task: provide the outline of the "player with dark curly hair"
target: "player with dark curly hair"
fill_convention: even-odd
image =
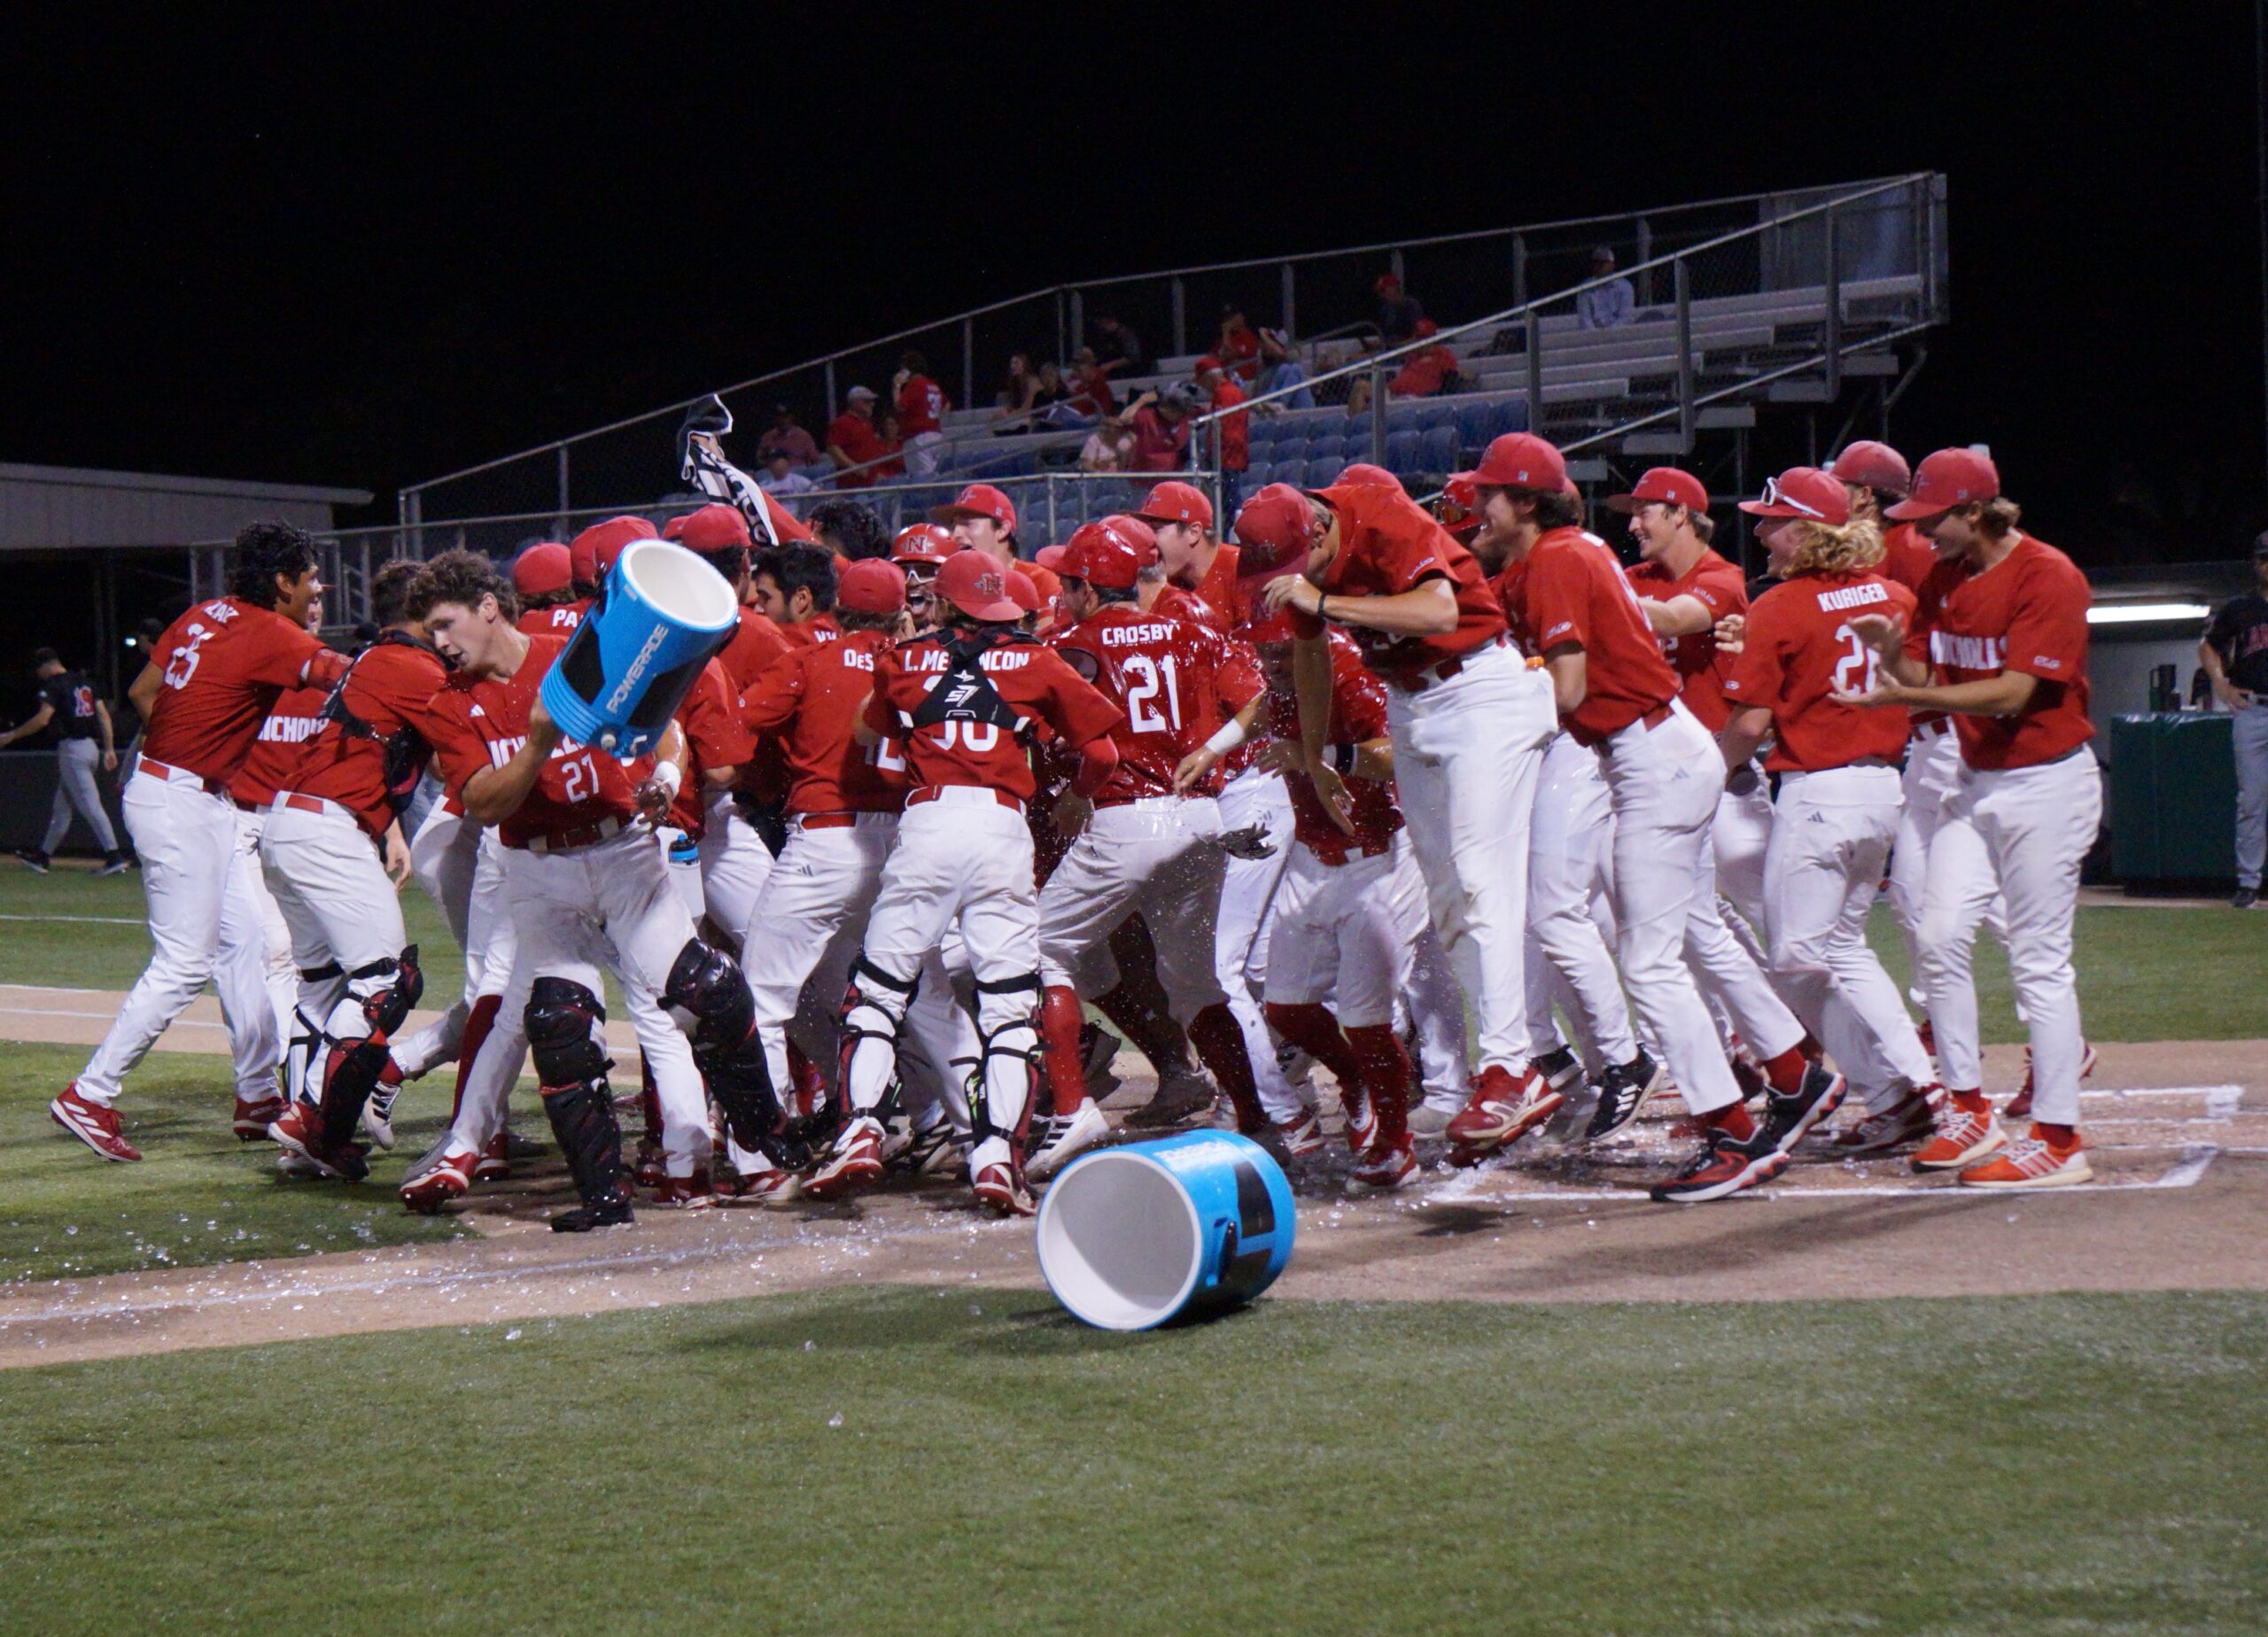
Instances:
[[[121,1133],[113,1103],[128,1075],[235,950],[262,948],[266,934],[260,910],[237,877],[238,811],[228,788],[281,691],[299,686],[330,686],[347,663],[307,629],[308,609],[321,593],[315,543],[306,532],[284,523],[260,521],[239,532],[229,574],[229,594],[194,605],[167,629],[128,695],[147,725],[141,756],[121,799],[124,818],[142,862],[154,953],[82,1074],[50,1106],[52,1118],[107,1160],[131,1161],[141,1157]],[[232,1005],[224,989],[237,1075],[239,1136],[246,1136],[245,1110],[272,1098],[280,1049],[274,1011],[259,988],[252,1000]]]
[[[806,522],[819,543],[843,558],[852,561],[884,558],[890,553],[890,535],[877,510],[865,502],[846,499],[829,499],[812,506]]]

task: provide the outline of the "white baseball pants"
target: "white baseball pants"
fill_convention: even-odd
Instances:
[[[312,813],[278,804],[260,815],[260,860],[289,934],[290,961],[300,974],[335,964],[338,973],[319,979],[298,978],[294,1012],[334,1038],[356,1037],[368,1032],[346,974],[378,960],[399,958],[408,941],[396,890],[385,873],[377,847],[344,807],[327,803],[324,812]],[[294,1051],[289,1094],[312,1100],[322,1084],[324,1047],[311,1037],[304,1054]]]
[[[1668,716],[1651,729],[1635,721],[1600,747],[1601,765],[1614,806],[1615,903],[1621,966],[1632,1004],[1658,1046],[1692,1114],[1704,1115],[1738,1101],[1738,1090],[1711,1018],[1682,957],[1685,932],[1702,874],[1726,769],[1715,742],[1681,702],[1673,702]]]
[[[1959,781],[1961,767],[1957,735],[1948,723],[1930,733],[1910,740],[1901,783],[1903,802],[1889,869],[1890,902],[1907,948],[1909,972],[1908,997],[1919,1005],[1927,1005],[1927,988],[1918,942],[1930,846]],[[2006,948],[2007,934],[2004,908],[1997,894],[1980,920],[1984,929]]]
[[[1209,797],[1162,796],[1097,809],[1038,896],[1039,968],[1044,984],[1077,988],[1076,974],[1089,951],[1103,947],[1117,927],[1133,913],[1142,913],[1156,947],[1158,974],[1174,1020],[1186,1028],[1200,1012],[1227,998],[1216,973],[1218,912],[1226,856],[1216,844],[1221,825],[1218,805]]]
[[[1216,801],[1223,833],[1259,824],[1275,848],[1267,858],[1226,857],[1216,923],[1215,954],[1216,975],[1245,1040],[1258,1095],[1271,1115],[1291,1117],[1305,1103],[1284,1075],[1260,1002],[1270,962],[1273,902],[1293,842],[1292,806],[1282,776],[1254,767],[1228,782]]]
[[[740,817],[729,790],[711,791],[705,809],[703,834],[699,843],[699,864],[704,902],[710,920],[721,932],[738,935],[748,925],[775,865],[774,857],[751,826]]]
[[[1383,1027],[1393,1023],[1398,998],[1408,987],[1417,938],[1425,917],[1424,885],[1404,834],[1397,834],[1386,850],[1370,857],[1349,857],[1342,865],[1328,865],[1304,845],[1295,845],[1278,894],[1277,922],[1265,994],[1270,1004],[1319,1004],[1328,998],[1341,1029]]]
[[[1398,794],[1417,861],[1427,884],[1429,912],[1477,1020],[1477,1062],[1517,1073],[1525,1065],[1528,1035],[1525,973],[1529,826],[1544,749],[1557,726],[1548,673],[1530,668],[1509,643],[1468,654],[1458,674],[1412,694],[1389,686],[1387,697]]]
[[[1931,844],[1919,940],[1942,1079],[1953,1090],[1981,1087],[1981,1048],[1971,966],[1974,936],[1997,890],[2005,904],[2009,965],[2020,1014],[2027,1024],[2031,1042],[2035,1119],[2054,1124],[2076,1124],[2079,1117],[2079,1071],[2084,1048],[2071,950],[2080,868],[2098,834],[2102,802],[2101,776],[2093,756],[2084,748],[2057,763],[1993,772],[1964,767]]]
[[[1543,1058],[1562,1047],[1550,1005],[1555,998],[1565,1005],[1577,1028],[1607,1063],[1627,1064],[1637,1051],[1625,997],[1592,908],[1598,895],[1612,887],[1613,808],[1596,754],[1563,732],[1554,736],[1543,754],[1534,800],[1528,841],[1527,933],[1544,961],[1530,963],[1526,973],[1528,1057]]]
[[[1720,894],[1751,927],[1761,927],[1766,914],[1765,861],[1773,824],[1772,795],[1767,781],[1759,774],[1738,793],[1728,787],[1720,797],[1712,832],[1712,851],[1714,861],[1714,892]]]

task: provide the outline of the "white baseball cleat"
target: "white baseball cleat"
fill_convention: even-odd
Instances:
[[[1113,1131],[1107,1118],[1091,1099],[1084,1101],[1072,1115],[1051,1119],[1047,1134],[1026,1168],[1029,1177],[1045,1178],[1079,1153],[1106,1139]]]

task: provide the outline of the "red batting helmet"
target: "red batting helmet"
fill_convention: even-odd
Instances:
[[[925,523],[908,526],[898,532],[893,540],[890,560],[901,565],[923,565],[934,570],[961,550],[947,531],[936,524]]]
[[[1160,559],[1153,533],[1142,520],[1121,514],[1080,526],[1067,544],[1064,562],[1058,572],[1108,589],[1132,589],[1142,569]]]

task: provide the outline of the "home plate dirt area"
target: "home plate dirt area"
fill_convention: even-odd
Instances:
[[[1977,1194],[1890,1160],[1852,1163],[1807,1151],[1770,1187],[1719,1204],[1682,1208],[1651,1203],[1643,1191],[1684,1149],[1674,1097],[1658,1097],[1621,1139],[1586,1151],[1534,1142],[1476,1169],[1428,1168],[1422,1184],[1383,1198],[1349,1195],[1340,1153],[1298,1167],[1299,1246],[1270,1300],[1679,1302],[2047,1293],[2054,1291],[2268,1289],[2268,1042],[2106,1044],[2085,1104],[2097,1182],[2045,1192]],[[897,1184],[850,1203],[679,1214],[643,1209],[634,1226],[571,1239],[548,1233],[544,1219],[569,1202],[565,1175],[554,1161],[473,1196],[464,1220],[477,1233],[453,1242],[12,1285],[0,1297],[0,1367],[381,1331],[447,1326],[699,1302],[863,1284],[1039,1285],[1030,1225],[981,1217],[955,1184]],[[2012,1086],[2021,1076],[2020,1048],[1988,1052],[1988,1085]],[[1127,1055],[1117,1103],[1138,1104],[1151,1089]]]

